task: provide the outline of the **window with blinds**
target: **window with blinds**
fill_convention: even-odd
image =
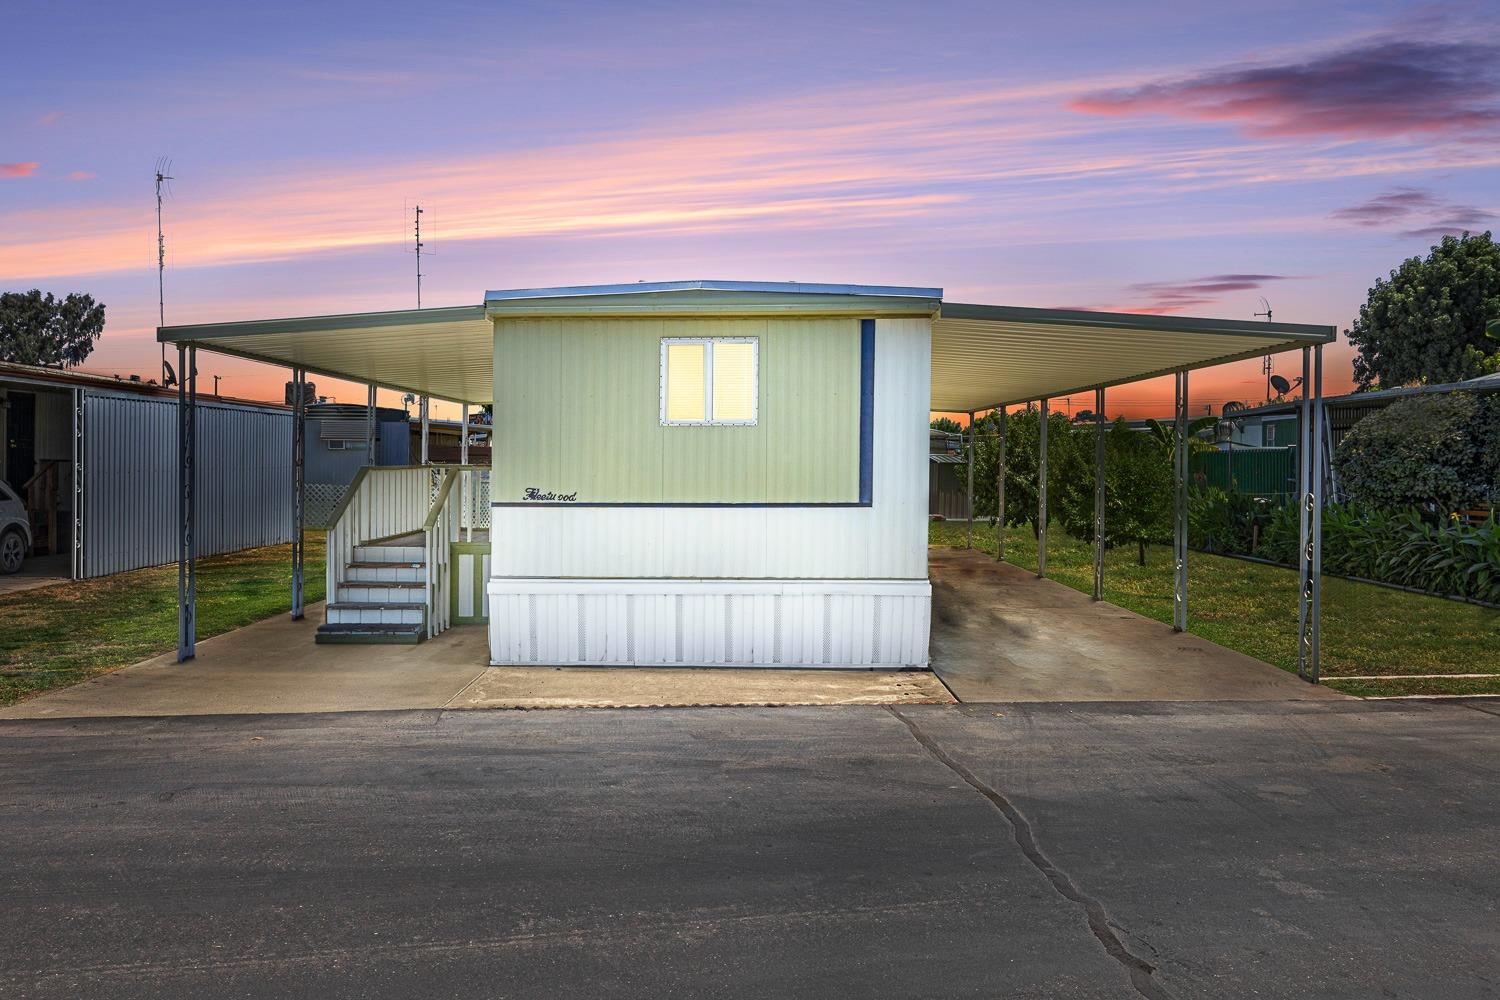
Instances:
[[[758,413],[758,340],[751,338],[663,338],[661,344],[661,421],[667,425],[755,425]]]

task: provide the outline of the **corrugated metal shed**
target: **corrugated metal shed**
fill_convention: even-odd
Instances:
[[[83,576],[92,577],[171,562],[178,556],[177,404],[169,398],[89,390],[83,394]],[[290,541],[291,528],[291,414],[287,409],[199,401],[197,429],[197,552],[201,556]]]

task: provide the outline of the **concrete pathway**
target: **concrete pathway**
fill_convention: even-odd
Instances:
[[[438,708],[544,708],[727,705],[912,704],[954,701],[934,675],[923,672],[721,669],[708,670],[489,668],[486,628],[463,625],[418,645],[316,645],[313,637],[323,609],[317,603],[299,623],[281,616],[198,642],[196,659],[180,665],[170,653],[0,710],[0,719],[315,713]]]
[[[956,700],[933,673],[922,671],[787,670],[765,669],[631,669],[605,668],[488,668],[450,703],[449,708],[540,708],[936,704],[951,704]]]
[[[1461,704],[1348,702],[1007,705],[552,712],[421,712],[0,722],[0,891],[7,927],[0,939],[0,995],[18,1000],[133,1000],[468,997],[749,998],[1311,998],[1494,998],[1500,980],[1500,770],[1500,718]]]
[[[930,573],[933,586],[932,667],[952,691],[963,702],[1072,701],[1335,700],[1344,697],[1258,660],[1104,602],[1094,602],[1085,594],[973,550],[934,548],[930,551]]]
[[[20,571],[14,574],[0,574],[0,596],[69,582],[71,570],[70,560],[68,554],[56,554],[30,557],[25,560]]]

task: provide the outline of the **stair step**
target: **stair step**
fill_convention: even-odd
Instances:
[[[352,554],[357,562],[385,563],[420,563],[425,561],[425,547],[420,545],[374,544],[376,545],[356,545]]]
[[[425,622],[426,608],[425,603],[405,602],[340,602],[327,605],[327,623],[332,624],[399,624],[420,625]]]
[[[422,602],[366,601],[341,601],[327,605],[328,609],[351,610],[383,610],[387,609],[402,610],[424,610],[426,605]]]
[[[315,642],[321,644],[417,644],[423,639],[423,627],[419,624],[382,624],[326,623],[319,626],[315,635]]]
[[[346,565],[343,583],[356,585],[382,583],[423,583],[425,579],[426,564],[353,562]]]
[[[425,584],[420,581],[373,581],[359,582],[349,581],[339,585],[337,599],[339,603],[395,602],[400,603],[409,602],[424,595]]]

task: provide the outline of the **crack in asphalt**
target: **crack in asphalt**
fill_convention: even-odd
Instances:
[[[915,740],[933,757],[986,799],[1005,818],[1022,853],[1062,897],[1079,906],[1084,912],[1089,929],[1110,956],[1124,968],[1134,989],[1148,1000],[1170,1000],[1171,996],[1153,976],[1156,970],[1154,966],[1130,950],[1111,922],[1102,902],[1084,892],[1071,877],[1051,860],[1039,845],[1034,828],[1025,815],[1002,793],[985,782],[941,748],[916,722],[893,706],[886,705],[886,710],[905,725]]]

